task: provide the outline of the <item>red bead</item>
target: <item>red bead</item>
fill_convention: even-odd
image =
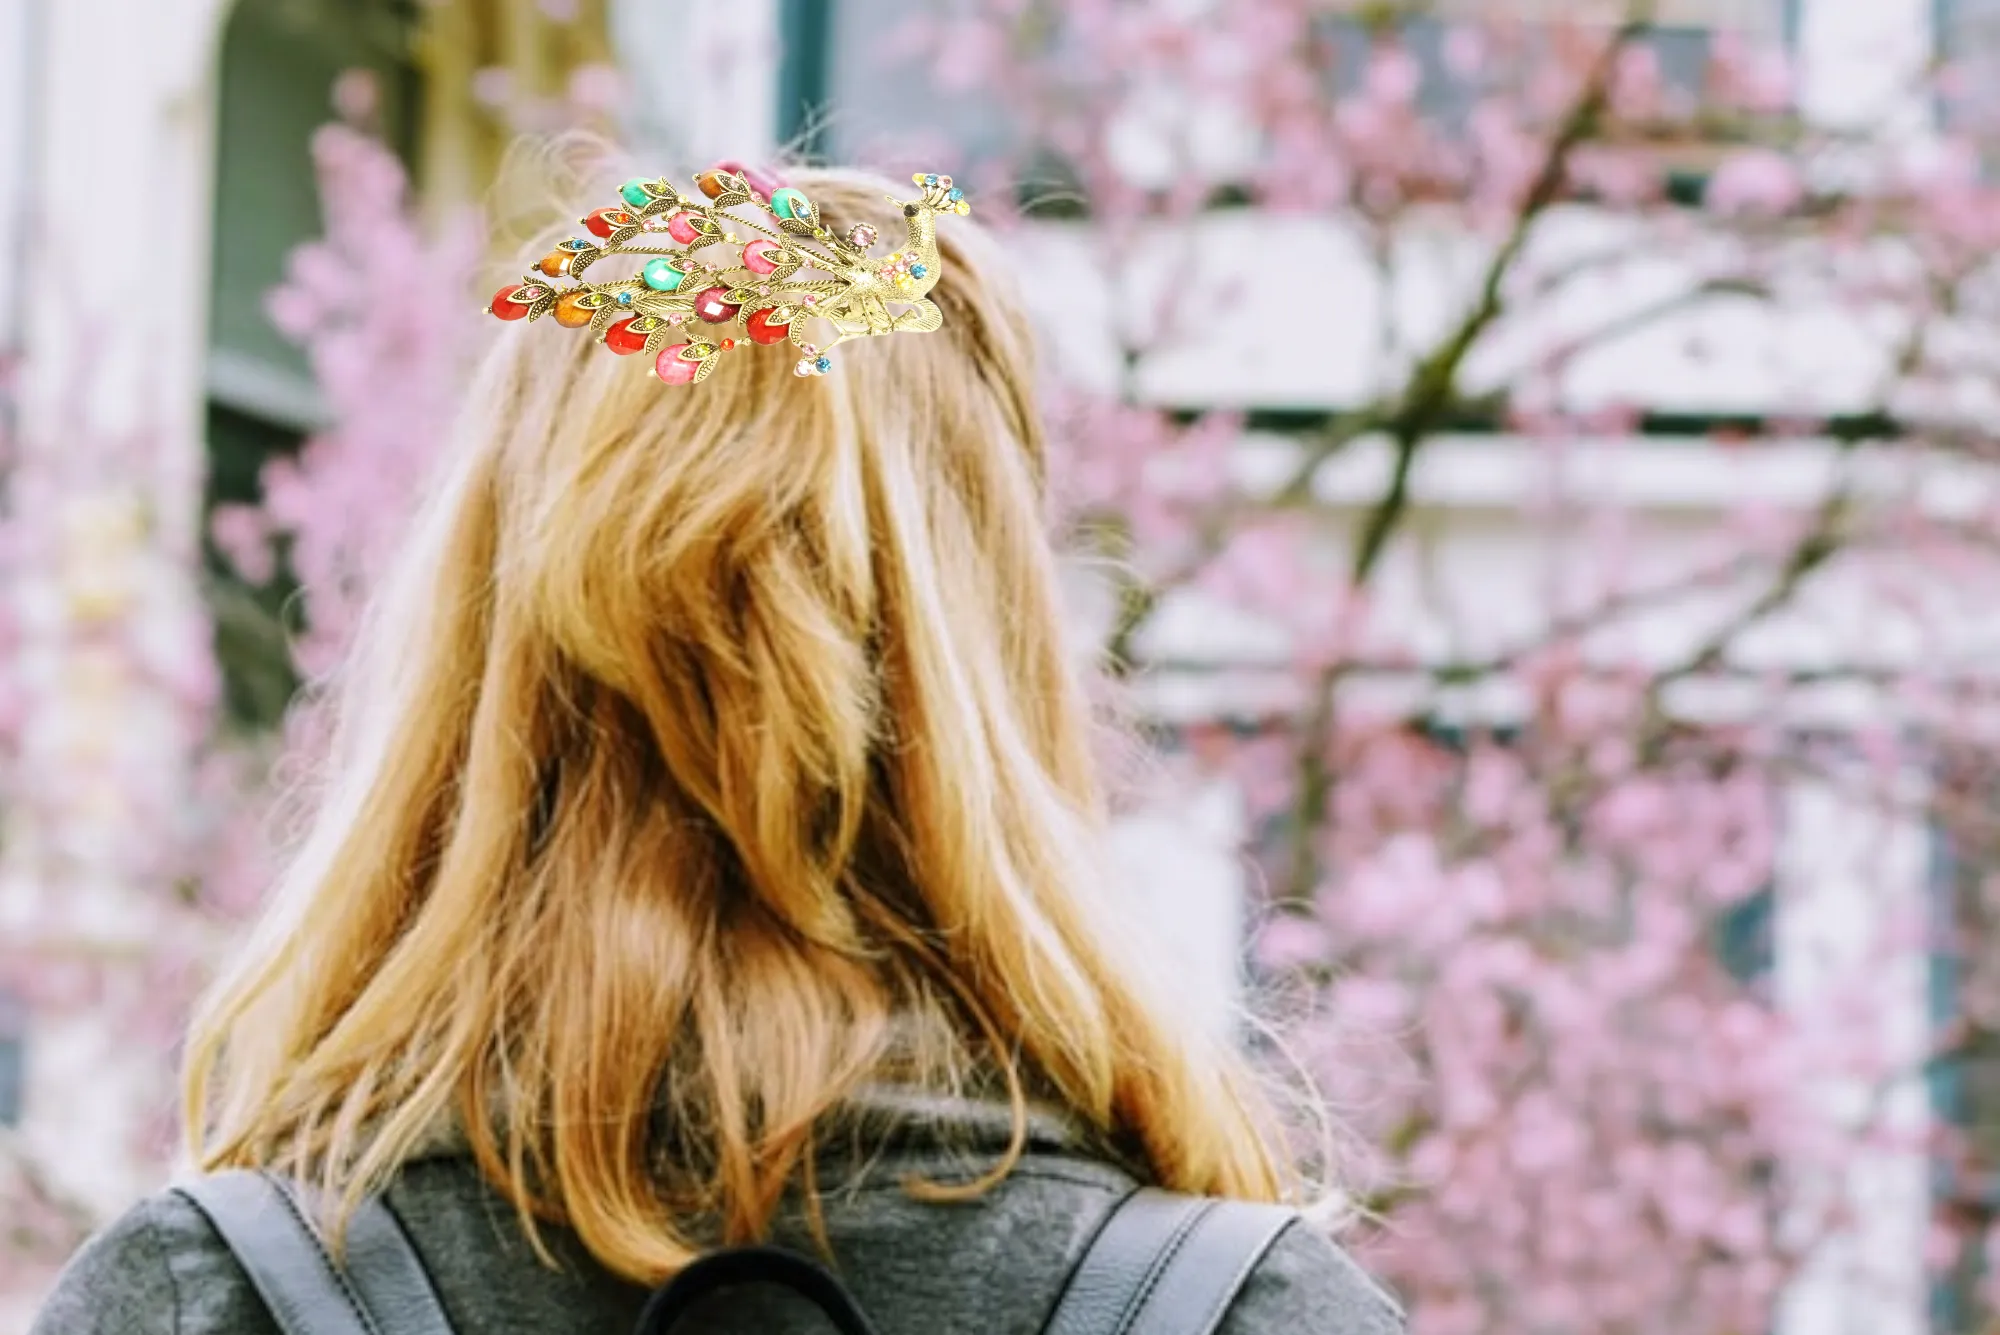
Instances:
[[[736,341],[732,338],[726,338],[721,341],[720,346],[725,350],[733,349],[736,345]]]
[[[694,223],[694,215],[686,210],[675,214],[668,220],[667,230],[674,239],[684,244],[694,242],[700,235]]]
[[[606,330],[605,343],[617,355],[630,355],[645,351],[649,335],[632,332],[631,326],[635,317],[628,317],[613,324]]]
[[[750,338],[759,344],[770,345],[782,342],[789,336],[789,324],[772,324],[769,318],[772,312],[769,308],[758,310],[752,313],[746,322],[746,327]]]
[[[696,182],[699,189],[710,199],[719,197],[727,189],[720,171],[710,170],[699,175]]]
[[[490,303],[489,309],[494,316],[504,321],[514,321],[527,317],[531,308],[529,303],[519,302],[511,299],[511,295],[519,289],[520,285],[510,283],[497,292]]]
[[[639,220],[625,208],[613,206],[595,211],[583,220],[585,226],[592,234],[606,239],[619,229],[633,225]]]
[[[655,370],[659,379],[666,384],[686,384],[691,382],[700,369],[699,363],[682,360],[678,354],[689,345],[682,343],[663,348],[657,359]]]
[[[694,310],[698,317],[707,323],[722,323],[735,317],[741,306],[729,303],[726,298],[731,290],[720,285],[703,291],[697,300]]]

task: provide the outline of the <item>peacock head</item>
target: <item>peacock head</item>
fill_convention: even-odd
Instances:
[[[954,187],[951,176],[919,172],[912,175],[912,182],[923,189],[921,199],[910,202],[899,201],[892,198],[890,202],[900,204],[907,218],[914,220],[925,214],[953,213],[963,216],[971,214],[971,207],[962,190]]]

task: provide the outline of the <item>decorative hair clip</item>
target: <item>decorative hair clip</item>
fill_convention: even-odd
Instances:
[[[803,377],[831,370],[830,349],[856,337],[937,330],[943,315],[926,296],[941,275],[935,223],[940,213],[970,214],[970,205],[948,175],[917,173],[911,179],[923,190],[917,201],[899,201],[908,231],[902,248],[882,259],[869,255],[878,233],[864,222],[835,237],[804,193],[783,185],[763,193],[730,164],[702,173],[695,182],[705,200],[682,194],[669,181],[634,179],[620,188],[623,204],[596,210],[581,220],[593,239],[567,239],[538,264],[539,274],[501,289],[486,309],[501,320],[537,319],[552,311],[559,325],[589,329],[617,355],[644,352],[656,358],[654,374],[667,384],[699,383],[740,340],[700,329],[735,323],[752,343],[776,344],[789,339],[802,354],[793,371]],[[593,283],[582,274],[606,255],[648,255],[637,277]],[[806,321],[825,318],[837,335],[822,347],[806,340]],[[727,212],[746,203],[762,212],[760,221]],[[738,225],[763,235],[746,240],[731,229]],[[553,279],[577,279],[574,286],[558,289]]]

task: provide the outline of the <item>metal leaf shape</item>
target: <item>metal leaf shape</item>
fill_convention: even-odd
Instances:
[[[731,288],[725,298],[728,304],[739,306],[750,305],[763,300],[769,295],[767,289],[761,286]]]
[[[587,250],[576,252],[571,262],[569,271],[572,276],[580,276],[587,267],[601,257],[605,253],[600,249],[593,247]]]
[[[648,315],[635,318],[630,327],[632,333],[639,334],[651,334],[658,331],[662,331],[670,327],[670,322],[657,316]]]
[[[595,311],[618,304],[610,293],[599,290],[592,290],[586,292],[577,299],[576,305],[583,309]]]
[[[693,310],[692,301],[687,299],[662,301],[656,300],[645,301],[643,308],[647,314],[661,319],[663,323],[669,325],[681,323],[692,317]]]
[[[601,339],[608,328],[619,316],[620,308],[614,304],[597,311],[592,320],[589,328],[592,335]]]
[[[815,236],[815,229],[813,224],[796,218],[779,218],[775,220],[781,230],[791,235],[809,238]]]
[[[691,383],[699,384],[711,374],[719,363],[720,358],[711,356],[702,361]]]
[[[554,292],[546,292],[544,296],[537,300],[531,305],[527,318],[531,323],[539,319],[552,310],[557,301]]]
[[[696,361],[713,358],[720,350],[716,344],[705,341],[690,343],[679,355],[681,360]]]
[[[634,238],[643,234],[643,229],[636,224],[616,229],[607,240],[607,244],[612,247],[620,247],[626,244]]]
[[[767,309],[765,313],[765,322],[770,325],[786,325],[792,322],[797,316],[797,309],[789,305],[778,305]]]

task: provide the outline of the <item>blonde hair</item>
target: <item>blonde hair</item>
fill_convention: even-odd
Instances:
[[[988,239],[956,218],[941,228],[943,330],[851,344],[825,379],[795,379],[785,349],[739,351],[700,387],[666,388],[580,334],[547,326],[504,334],[471,392],[466,433],[395,576],[374,607],[343,692],[328,792],[247,951],[207,998],[191,1033],[185,1092],[190,1142],[202,1166],[261,1165],[310,1177],[352,1202],[383,1184],[441,1120],[457,1118],[485,1175],[533,1221],[566,1223],[610,1270],[655,1283],[691,1258],[698,1216],[735,1241],[761,1235],[788,1189],[809,1185],[815,1130],[870,1081],[1005,1088],[1016,1109],[1015,1162],[1031,1092],[1054,1099],[1169,1188],[1270,1200],[1288,1183],[1235,1061],[1159,1004],[1111,945],[1089,707],[1063,638],[1056,564],[1042,523],[1043,442],[1032,397],[1031,335]],[[842,224],[868,219],[895,236],[884,183],[855,174],[801,170],[793,179]]]

